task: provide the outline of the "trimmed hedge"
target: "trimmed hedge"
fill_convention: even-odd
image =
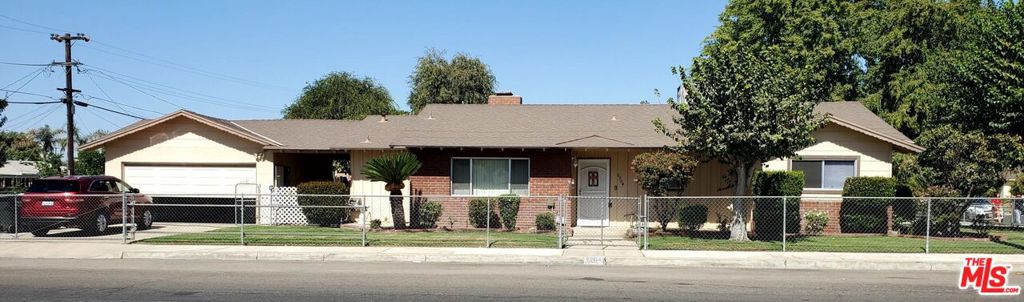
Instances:
[[[506,230],[514,230],[516,225],[520,204],[520,198],[515,194],[503,194],[498,199],[498,204],[501,221]]]
[[[299,184],[296,189],[298,196],[297,201],[300,206],[303,206],[302,211],[307,219],[308,223],[324,227],[337,226],[348,220],[352,210],[345,208],[308,208],[308,206],[343,206],[349,204],[349,196],[343,196],[349,194],[349,189],[344,183],[328,181],[315,181]],[[338,196],[302,196],[304,195],[340,195]]]
[[[888,177],[850,177],[844,182],[843,199],[840,210],[840,227],[842,233],[885,233],[887,222],[887,207],[892,201],[891,197],[896,197],[897,185],[895,179]],[[870,199],[857,197],[877,197]]]
[[[419,210],[419,223],[421,227],[426,228],[436,228],[437,222],[440,218],[443,211],[443,207],[441,203],[437,201],[430,201],[420,205]]]
[[[679,224],[681,228],[687,231],[695,231],[700,229],[702,225],[707,221],[708,209],[705,205],[692,205],[682,208],[679,212]]]
[[[555,223],[554,214],[549,212],[537,214],[535,218],[535,222],[537,230],[541,230],[545,231],[550,230],[555,230]]]
[[[800,209],[800,199],[795,197],[801,196],[805,182],[803,171],[757,171],[752,178],[752,188],[755,196],[797,196],[786,200],[786,233],[799,233],[801,228]],[[780,239],[782,231],[782,219],[783,208],[781,199],[762,199],[755,202],[753,221],[755,225],[755,232],[759,238],[768,239]]]
[[[962,234],[960,229],[961,225],[960,221],[963,214],[970,205],[969,199],[947,198],[950,197],[961,197],[959,193],[955,190],[947,187],[939,186],[925,188],[924,193],[927,197],[948,197],[943,199],[935,199],[931,200],[931,222],[930,235],[940,237],[960,237]],[[925,235],[928,226],[927,213],[927,201],[921,201],[917,203],[918,213],[917,218],[914,223],[912,231],[916,234]]]
[[[488,225],[488,218],[490,221],[489,226],[492,228],[499,228],[501,227],[499,215],[495,211],[497,207],[495,200],[488,198],[472,199],[469,204],[468,213],[470,219],[470,223],[476,228],[486,228]],[[489,205],[490,203],[490,212],[488,209]]]

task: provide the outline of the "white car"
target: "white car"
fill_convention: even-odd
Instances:
[[[991,219],[994,213],[993,212],[994,208],[991,202],[987,200],[973,200],[967,209],[964,214],[964,221],[973,221],[977,219]]]

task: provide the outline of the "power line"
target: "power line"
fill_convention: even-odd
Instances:
[[[25,66],[49,66],[54,65],[51,63],[40,64],[30,63],[25,63],[7,62],[0,62],[0,64],[8,65]]]
[[[6,101],[6,103],[11,104],[34,104],[38,105],[45,104],[51,104],[62,103],[64,102],[58,101],[54,101],[34,102],[14,101]]]
[[[94,116],[109,123],[115,127],[116,128],[120,128],[121,126],[106,118],[97,113],[94,112],[90,110],[86,110],[84,111],[88,112]]]
[[[14,93],[20,92],[21,90],[22,89],[34,80],[41,74],[45,71],[45,67],[43,67],[34,75],[26,81],[19,86],[19,87],[14,90]],[[11,93],[7,93],[6,97],[10,96]]]
[[[40,72],[41,72],[46,69],[46,67],[42,67],[40,68],[35,70],[23,76],[15,81],[8,84],[1,88],[0,89],[5,89],[23,80]]]
[[[142,90],[145,89],[157,93],[170,96],[188,99],[198,102],[245,110],[265,112],[278,112],[275,108],[247,103],[203,94],[169,86],[120,74],[125,77],[119,77],[112,74],[113,72],[101,70],[94,68],[86,71],[95,71],[102,77],[122,84],[130,87],[142,93],[171,104],[179,108],[184,108],[164,99]],[[214,99],[225,100],[219,101]]]
[[[44,109],[47,107],[45,106],[38,106],[33,109],[15,117],[9,119],[8,122],[12,122],[16,120],[19,120],[20,118],[28,116],[34,113],[36,113],[36,111],[40,111],[40,109]]]
[[[38,31],[20,28],[4,25],[0,24],[0,28],[5,28],[7,29],[20,31],[33,33],[44,34],[49,34],[46,32]]]
[[[124,111],[130,111],[121,106],[123,106],[132,108],[153,113],[160,115],[164,115],[164,113],[123,103],[115,101],[98,83],[90,73],[83,73],[87,76],[97,89],[101,91],[106,98],[101,98],[88,95],[82,94],[82,96],[88,99],[96,99],[104,101],[111,103],[120,108]]]
[[[63,30],[55,28],[32,23],[22,20],[11,17],[6,15],[0,14],[0,17],[14,21],[20,23],[31,26],[48,30],[52,31],[65,32],[71,32],[69,31]]]
[[[79,101],[75,101],[75,104],[84,107],[90,107],[95,108],[113,113],[131,117],[142,120],[146,120],[146,118],[131,114],[114,110],[96,105],[94,105]]]
[[[49,111],[47,111],[42,115],[37,118],[31,125],[31,126],[24,128],[20,130],[25,131],[32,129],[42,121],[46,119],[49,116],[58,110],[62,108],[62,106],[52,106]]]
[[[54,97],[41,94],[17,91],[5,89],[0,89],[0,91],[2,91],[12,93],[29,95],[42,97],[57,100],[61,100],[59,99]]]

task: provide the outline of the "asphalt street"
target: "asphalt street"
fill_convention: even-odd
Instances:
[[[524,300],[619,301],[630,300],[653,301],[958,301],[1020,300],[1020,296],[994,299],[956,288],[957,273],[937,272],[841,271],[633,267],[381,263],[155,260],[46,260],[0,259],[0,300],[5,301],[391,301],[501,301]],[[1024,276],[1012,275],[1010,284],[1022,284]]]

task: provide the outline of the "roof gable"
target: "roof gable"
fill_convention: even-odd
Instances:
[[[230,121],[198,114],[187,110],[180,110],[159,118],[148,120],[143,120],[132,124],[107,135],[94,140],[80,146],[80,150],[89,150],[99,148],[109,142],[180,117],[190,119],[197,122],[240,137],[265,146],[279,144],[275,141]]]

